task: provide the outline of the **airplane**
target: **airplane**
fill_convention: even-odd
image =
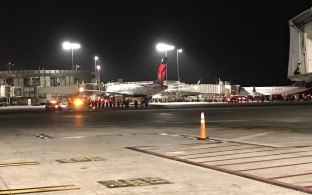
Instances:
[[[106,95],[119,95],[135,97],[141,97],[150,98],[154,95],[159,93],[167,89],[167,87],[164,83],[164,79],[166,75],[167,57],[164,57],[161,61],[161,62],[158,69],[157,76],[157,80],[155,81],[130,82],[120,83],[115,83],[109,84],[108,82],[106,90],[104,91]]]
[[[242,87],[241,94],[246,93],[247,91],[247,95],[256,96],[276,95],[288,95],[300,93],[308,90],[312,88],[311,87],[307,87],[306,82],[302,81],[298,81],[289,86],[278,86],[260,87],[254,87],[256,86],[250,87]]]

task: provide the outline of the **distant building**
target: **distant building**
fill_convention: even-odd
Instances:
[[[230,82],[226,81],[222,82],[220,80],[218,84],[187,84],[183,82],[175,81],[168,81],[164,84],[168,86],[169,87],[165,90],[164,94],[169,93],[179,93],[182,95],[188,95],[186,94],[195,95],[199,95],[199,94],[208,96],[211,95],[218,95],[223,96],[238,95],[240,86],[238,85],[232,85]]]
[[[94,81],[97,75],[94,75],[94,72],[83,71],[79,70],[16,70],[12,71],[0,71],[0,98],[7,98],[10,104],[17,104],[17,102],[24,105],[26,100],[28,104],[31,99],[32,104],[44,101],[51,98],[64,98],[68,97],[77,93],[79,89],[79,85],[86,83],[90,83]]]

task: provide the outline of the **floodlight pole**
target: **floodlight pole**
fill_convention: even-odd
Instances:
[[[177,52],[177,71],[178,81],[180,82],[179,68],[179,58],[178,57],[180,52],[182,52],[182,49],[178,49],[176,50]]]
[[[74,70],[74,59],[73,55],[74,51],[72,50],[74,50],[72,46],[71,50],[72,56],[72,70]]]
[[[168,65],[166,65],[166,82],[168,82],[167,78],[168,72]],[[165,50],[165,55],[167,59],[167,51],[169,50]],[[167,83],[167,85],[168,85],[168,84]]]
[[[66,41],[66,42],[63,43],[63,49],[67,50],[71,50],[72,57],[71,61],[72,59],[72,70],[75,70],[74,63],[74,49],[79,49],[81,47],[80,44],[76,43],[71,43]]]
[[[179,67],[179,58],[178,57],[180,52],[182,52],[182,49],[176,49],[177,57],[177,69],[178,83],[178,92],[180,92],[180,82]]]
[[[95,63],[94,68],[95,73],[97,69],[97,60],[99,59],[98,56],[95,56],[94,59]]]

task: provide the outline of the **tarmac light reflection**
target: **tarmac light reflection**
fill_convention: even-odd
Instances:
[[[82,126],[82,122],[83,116],[80,114],[76,115],[74,117],[74,125],[77,126]]]
[[[159,113],[157,114],[167,116],[174,115],[172,113]]]

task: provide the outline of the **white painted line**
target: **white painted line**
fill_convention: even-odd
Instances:
[[[74,139],[78,139],[86,137],[84,136],[73,136],[71,137],[65,137],[63,138]]]

